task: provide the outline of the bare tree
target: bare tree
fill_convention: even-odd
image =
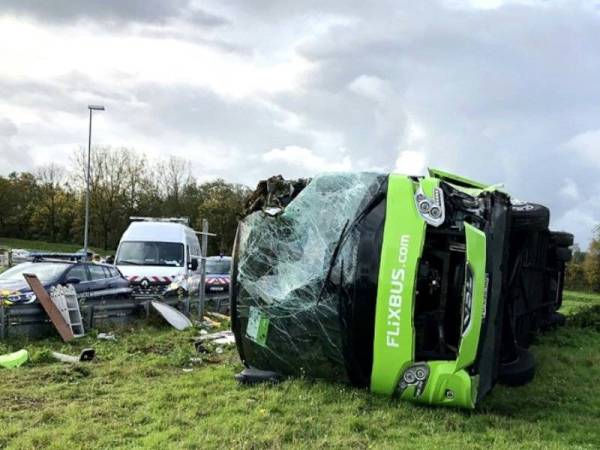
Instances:
[[[61,198],[63,195],[63,184],[65,180],[65,173],[64,167],[52,163],[39,168],[36,172],[35,176],[38,184],[37,188],[37,196],[32,220],[38,223],[47,230],[47,234],[52,242],[56,240],[58,217],[61,206]]]
[[[170,156],[166,161],[162,161],[157,164],[157,169],[159,177],[160,189],[162,195],[166,203],[166,209],[169,214],[176,215],[181,214],[182,198],[182,194],[188,185],[194,183],[194,179],[191,175],[191,165],[189,161],[175,156]]]

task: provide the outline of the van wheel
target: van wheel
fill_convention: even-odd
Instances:
[[[547,229],[549,224],[550,214],[549,209],[542,205],[531,203],[522,203],[524,204],[512,205],[511,209],[512,215],[512,227],[516,230],[539,231]]]
[[[500,364],[498,380],[499,382],[508,386],[520,386],[528,383],[532,381],[535,375],[535,360],[531,352],[523,348],[517,347],[517,354],[515,359],[507,363]]]

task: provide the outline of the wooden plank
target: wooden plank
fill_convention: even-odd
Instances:
[[[35,274],[24,274],[24,277],[34,293],[50,319],[63,340],[63,341],[68,342],[72,340],[74,336],[70,326],[65,319]]]

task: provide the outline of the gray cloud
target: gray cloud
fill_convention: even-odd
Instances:
[[[191,0],[129,0],[125,1],[117,0],[91,0],[83,1],[61,0],[4,0],[0,6],[0,13],[11,13],[16,15],[33,17],[41,21],[62,24],[84,20],[113,23],[133,22],[164,23],[170,19],[182,18],[196,25],[210,27],[222,25],[228,22],[224,17],[220,17],[205,10],[194,6]]]
[[[234,55],[253,67],[299,58],[309,66],[297,86],[231,98],[210,87],[189,82],[152,82],[136,79],[136,74],[116,75],[112,81],[98,80],[92,72],[70,70],[51,79],[17,80],[0,77],[0,103],[42,111],[51,122],[53,109],[81,118],[88,98],[107,103],[107,130],[113,130],[114,146],[126,141],[143,151],[147,142],[166,152],[190,158],[199,178],[219,176],[253,185],[260,178],[282,171],[295,175],[322,163],[325,168],[343,166],[348,160],[354,170],[370,169],[393,170],[402,151],[423,156],[427,163],[491,183],[502,182],[516,196],[550,205],[553,225],[577,232],[577,240],[585,246],[590,237],[592,223],[600,223],[599,175],[600,171],[600,130],[600,17],[587,2],[509,2],[496,9],[448,6],[451,2],[263,1],[205,2],[199,10],[190,2],[116,2],[108,9],[105,2],[53,2],[5,1],[0,10],[56,23],[88,21],[154,24],[138,33],[213,47],[228,58]],[[2,167],[12,167],[5,153],[19,147],[32,148],[32,142],[78,145],[79,134],[71,130],[41,128],[12,121],[10,126],[0,122]],[[181,21],[183,28],[161,25],[173,20]],[[228,74],[244,84],[246,73]]]

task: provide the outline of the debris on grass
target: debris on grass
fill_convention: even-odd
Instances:
[[[210,353],[213,351],[218,354],[224,353],[222,346],[229,346],[235,344],[235,337],[231,331],[223,331],[209,334],[203,334],[195,338],[194,345],[198,353]]]
[[[207,311],[205,314],[212,319],[217,321],[222,322],[229,320],[229,316],[222,314],[221,314],[217,312]]]
[[[116,336],[112,333],[106,333],[102,332],[104,333],[98,333],[96,337],[101,340],[115,341],[117,340]]]
[[[92,361],[95,357],[95,349],[91,348],[84,348],[78,356],[74,356],[56,352],[51,352],[51,355],[54,359],[64,363],[68,363],[72,364],[80,362],[87,362]]]
[[[150,302],[153,308],[171,325],[178,330],[181,331],[194,325],[192,323],[186,316],[176,309],[162,302],[156,301],[155,300]]]
[[[0,366],[6,368],[15,368],[19,367],[29,360],[29,353],[25,348],[16,352],[11,353],[2,355],[0,355]]]

